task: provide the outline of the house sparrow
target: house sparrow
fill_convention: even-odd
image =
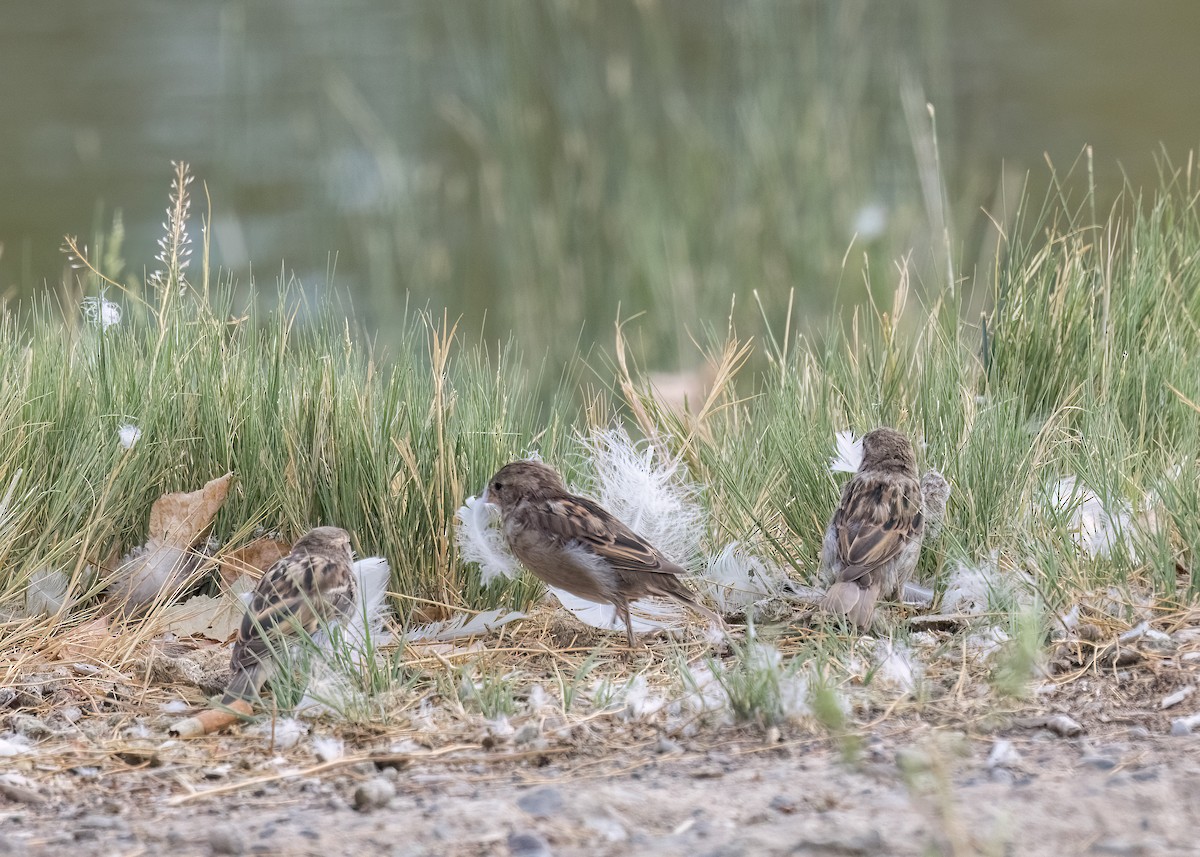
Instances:
[[[922,495],[912,445],[904,435],[890,428],[878,428],[863,437],[863,456],[857,472],[844,486],[839,504],[826,531],[821,558],[822,570],[834,578],[822,602],[823,609],[848,617],[861,631],[869,627],[878,597],[896,598],[915,568],[919,556],[924,530]]]
[[[500,507],[505,537],[514,555],[531,572],[546,583],[590,602],[613,605],[626,627],[630,648],[635,645],[629,609],[630,602],[649,596],[671,597],[719,625],[719,616],[696,601],[694,595],[678,578],[686,572],[592,500],[569,493],[559,474],[549,466],[535,461],[515,461],[500,469],[490,480],[482,499]]]
[[[235,700],[250,700],[256,698],[288,645],[301,632],[310,636],[323,626],[349,614],[356,603],[355,582],[349,533],[337,527],[316,527],[299,539],[288,554],[274,563],[261,578],[251,598],[234,646],[230,663],[231,679],[221,703],[227,705]]]

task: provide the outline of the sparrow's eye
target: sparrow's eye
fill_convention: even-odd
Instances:
[[[504,485],[499,481],[493,482],[493,488],[498,491],[502,489]]]

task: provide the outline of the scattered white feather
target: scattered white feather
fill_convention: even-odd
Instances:
[[[461,613],[444,620],[432,622],[410,630],[404,634],[404,639],[409,642],[443,642],[472,637],[487,635],[496,629],[513,621],[525,618],[527,614],[499,608],[479,613]]]
[[[526,703],[529,710],[535,713],[547,708],[553,707],[554,701],[551,697],[540,684],[534,684],[529,689],[527,693]]]
[[[646,718],[656,714],[668,705],[666,698],[660,694],[651,692],[647,679],[644,675],[638,675],[626,686],[623,698],[625,706],[625,715],[627,719],[638,720]]]
[[[25,590],[25,616],[32,618],[55,615],[67,604],[68,596],[69,576],[61,570],[46,568],[39,568],[31,576]]]
[[[985,660],[998,653],[1011,638],[1009,634],[998,626],[990,626],[985,629],[968,636],[964,643],[967,654],[979,659]]]
[[[109,585],[110,598],[123,605],[127,613],[134,613],[139,609],[171,594],[183,581],[194,564],[188,552],[175,545],[161,543],[152,538],[146,545],[137,547],[124,556]]]
[[[1136,532],[1132,506],[1126,501],[1117,499],[1107,507],[1094,491],[1080,479],[1074,476],[1068,476],[1058,481],[1050,492],[1049,506],[1056,514],[1064,516],[1072,538],[1076,545],[1090,557],[1109,558],[1116,552],[1123,552],[1136,561],[1138,557],[1132,538]]]
[[[744,612],[747,607],[761,601],[778,595],[782,584],[787,578],[782,570],[745,551],[737,540],[725,546],[719,554],[711,559],[704,573],[694,579],[699,588],[709,601],[715,604],[719,613],[726,615]]]
[[[320,762],[329,762],[341,758],[344,754],[344,743],[342,739],[332,735],[314,735],[311,742],[314,755]]]
[[[11,757],[25,754],[31,750],[30,742],[25,737],[15,734],[8,734],[10,735],[0,736],[0,757]]]
[[[862,461],[862,438],[855,436],[851,430],[847,429],[837,432],[835,440],[834,455],[830,462],[830,472],[841,472],[856,473]]]
[[[482,583],[486,586],[498,577],[513,579],[519,576],[520,566],[510,551],[499,523],[500,519],[499,508],[493,504],[485,502],[481,498],[472,496],[456,512],[456,540],[462,561],[479,565]]]
[[[988,769],[1002,768],[1015,769],[1021,766],[1021,756],[1011,741],[1006,739],[996,739],[985,763]]]
[[[1015,571],[1001,571],[994,553],[990,558],[975,565],[959,561],[949,576],[941,601],[941,612],[975,615],[986,614],[994,609],[1010,609],[1030,606],[1033,602],[1031,588],[1021,574]]]
[[[251,732],[270,739],[272,750],[279,751],[286,750],[296,746],[299,742],[308,732],[308,725],[294,718],[278,718],[276,719],[266,719],[249,728]]]
[[[686,626],[687,619],[686,607],[676,602],[659,599],[640,599],[630,603],[631,624],[635,633],[679,630]],[[580,621],[589,626],[605,630],[624,632],[625,624],[618,616],[614,605],[592,602],[555,587],[548,587],[549,592]]]
[[[493,719],[485,721],[488,731],[492,736],[500,738],[507,738],[513,736],[517,730],[512,725],[508,717],[502,714]]]
[[[140,428],[132,424],[123,424],[118,429],[118,436],[119,442],[122,448],[127,450],[132,448],[138,441],[142,434]]]
[[[928,586],[910,581],[904,584],[902,595],[902,602],[906,604],[926,607],[931,605],[934,599],[934,590]]]
[[[176,699],[160,705],[160,710],[169,714],[179,714],[190,710],[191,706],[185,701],[181,699]]]
[[[595,474],[595,498],[603,507],[675,562],[685,567],[694,567],[701,559],[701,546],[707,527],[707,516],[699,500],[699,489],[690,479],[685,465],[679,459],[666,457],[648,442],[634,443],[623,427],[595,431],[582,440]]]
[[[807,718],[813,715],[811,704],[811,688],[808,674],[804,672],[798,672],[781,677],[779,684],[779,693],[780,705],[784,715],[789,719],[795,721]]]
[[[304,695],[295,710],[297,715],[307,718],[327,717],[336,720],[347,719],[356,712],[362,712],[369,701],[360,683],[347,674],[341,665],[332,664],[323,659],[315,659],[312,664]]]
[[[81,302],[81,309],[85,317],[90,323],[100,326],[103,331],[120,323],[122,316],[122,311],[119,305],[107,299],[102,295],[98,297],[88,297]]]
[[[729,699],[728,694],[718,677],[707,664],[688,669],[685,678],[686,693],[669,707],[672,713],[707,714],[722,712],[729,717]]]
[[[910,694],[914,692],[923,671],[922,667],[915,659],[910,649],[904,644],[882,639],[876,641],[873,654],[877,667],[874,679],[905,694]]]

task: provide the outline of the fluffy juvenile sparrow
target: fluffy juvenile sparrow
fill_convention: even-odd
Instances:
[[[863,437],[863,456],[857,472],[844,486],[839,504],[826,531],[821,558],[822,570],[834,579],[822,602],[823,609],[848,617],[861,631],[869,628],[878,596],[896,598],[917,565],[924,531],[922,492],[917,476],[915,457],[911,444],[904,435],[890,428],[878,428]]]
[[[237,699],[250,700],[256,698],[282,655],[301,632],[310,636],[324,625],[347,615],[356,603],[350,536],[344,529],[326,526],[312,529],[293,545],[291,552],[274,563],[261,578],[251,598],[234,646],[231,659],[231,680],[221,702],[226,705]]]
[[[500,469],[490,480],[482,498],[500,507],[505,537],[514,555],[531,572],[546,583],[591,602],[613,604],[626,627],[630,648],[635,645],[628,604],[644,596],[671,597],[719,625],[719,616],[696,601],[693,593],[678,578],[686,572],[595,502],[569,493],[559,474],[549,466],[535,461],[516,461]]]

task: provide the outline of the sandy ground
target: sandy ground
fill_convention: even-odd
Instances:
[[[553,700],[536,703],[532,692],[505,724],[450,712],[454,691],[398,701],[390,721],[314,722],[288,742],[269,718],[194,740],[171,739],[167,731],[181,716],[163,704],[184,692],[195,705],[224,683],[225,649],[209,645],[190,652],[197,675],[160,674],[157,654],[128,675],[58,662],[0,692],[0,777],[0,854],[31,855],[511,855],[517,857],[556,855],[914,855],[1198,855],[1200,843],[1200,631],[1191,623],[1168,634],[1144,628],[1121,644],[1061,644],[1049,652],[1044,677],[1021,700],[1002,695],[965,661],[934,661],[917,696],[860,690],[843,734],[835,737],[811,718],[770,729],[636,711],[630,701],[565,716]],[[504,642],[493,656],[525,663],[529,675],[544,675],[568,647],[538,653]],[[606,664],[613,676],[656,665],[654,652]]]
[[[427,855],[963,855],[1195,855],[1200,848],[1200,736],[1146,736],[1144,728],[1120,726],[1074,738],[1061,738],[1044,729],[1019,729],[980,738],[917,724],[889,736],[868,739],[852,765],[828,739],[788,739],[769,745],[761,733],[739,732],[703,751],[665,740],[583,760],[568,754],[527,755],[516,762],[424,762],[399,769],[361,762],[321,776],[281,779],[171,806],[171,798],[186,794],[169,769],[134,769],[78,790],[69,800],[0,802],[0,852],[15,854],[130,855],[140,854]],[[998,741],[1011,741],[1011,750],[989,760]]]

